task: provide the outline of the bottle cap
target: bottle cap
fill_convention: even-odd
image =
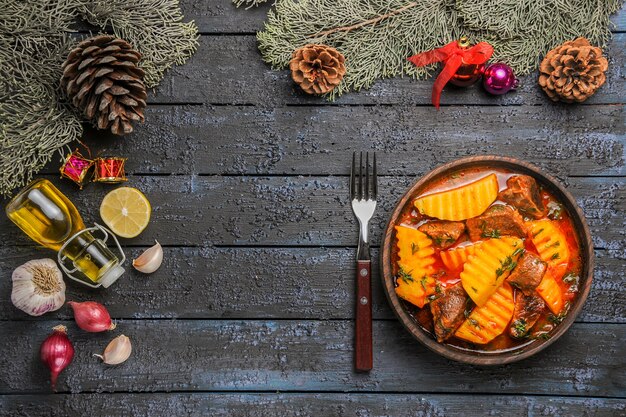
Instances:
[[[109,269],[102,277],[99,282],[104,288],[107,288],[116,281],[119,277],[123,275],[125,271],[121,266],[117,265]]]

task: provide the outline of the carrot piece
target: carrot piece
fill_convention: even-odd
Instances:
[[[562,292],[556,280],[553,275],[553,271],[549,268],[536,290],[538,294],[542,297],[551,311],[555,314],[559,314],[562,310],[564,306],[564,300]]]
[[[513,315],[514,309],[513,289],[506,283],[499,287],[483,306],[478,306],[474,308],[468,317],[456,331],[455,336],[461,339],[478,344],[486,344],[505,331]]]
[[[432,193],[418,198],[413,202],[419,212],[428,216],[444,220],[463,220],[480,215],[496,200],[499,189],[496,174],[491,174],[480,179],[457,188],[445,191]]]
[[[483,242],[478,242],[470,245],[461,246],[444,251],[440,252],[441,259],[443,263],[448,269],[453,271],[462,269],[463,265],[467,261],[469,256],[475,254],[476,250]]]

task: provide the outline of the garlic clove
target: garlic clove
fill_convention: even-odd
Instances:
[[[14,270],[12,276],[12,286],[11,300],[14,305],[21,310],[32,316],[39,316],[47,312],[58,310],[65,302],[65,292],[66,288],[62,274],[54,260],[47,258],[28,261]]]
[[[156,271],[160,266],[162,262],[163,258],[163,250],[160,244],[155,240],[156,244],[150,248],[146,250],[137,258],[132,262],[133,267],[137,270],[143,273],[151,273]]]
[[[120,335],[112,340],[107,346],[104,351],[102,355],[94,354],[93,356],[99,357],[105,363],[109,365],[116,365],[120,364],[124,362],[130,357],[132,350],[132,346],[129,338],[124,335]]]

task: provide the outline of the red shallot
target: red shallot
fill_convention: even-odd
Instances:
[[[48,336],[41,345],[40,352],[41,360],[47,365],[51,372],[51,381],[52,389],[56,392],[56,383],[58,375],[71,363],[74,355],[74,349],[72,344],[67,335],[67,330],[65,326],[61,325],[53,327],[53,333]]]
[[[108,312],[102,304],[91,301],[84,302],[68,302],[74,312],[74,317],[78,327],[88,332],[100,332],[108,330],[112,330],[117,326],[112,321]]]

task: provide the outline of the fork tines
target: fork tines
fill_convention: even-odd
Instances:
[[[359,158],[358,173],[356,171],[356,152],[354,152],[352,160],[350,184],[350,198],[360,200],[375,200],[377,196],[377,180],[376,153],[373,151],[373,160],[371,165],[372,169],[372,174],[370,177],[370,157],[369,152],[365,152],[365,165],[363,165],[363,152],[360,152]],[[365,167],[365,176],[363,176],[363,170]]]

